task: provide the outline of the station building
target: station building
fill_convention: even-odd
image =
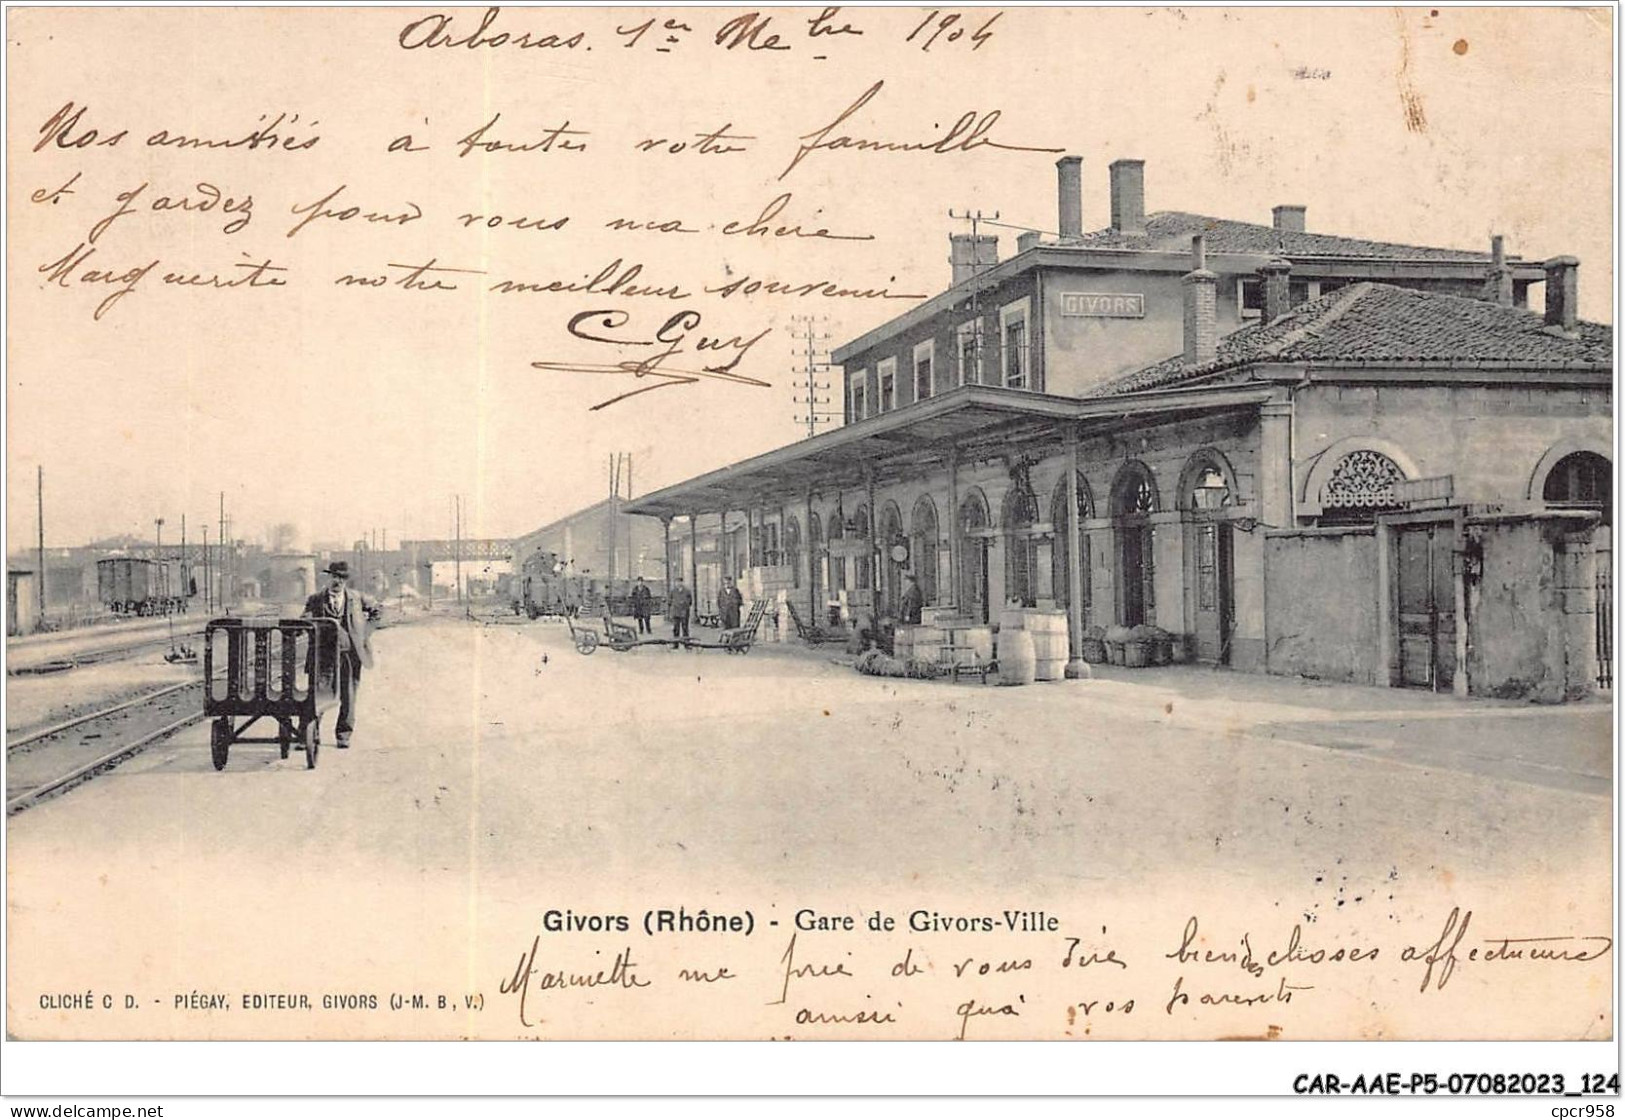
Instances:
[[[927,601],[988,622],[1006,605],[1065,609],[1075,654],[1086,627],[1149,623],[1179,635],[1192,659],[1239,669],[1478,694],[1565,700],[1611,685],[1612,329],[1576,319],[1579,262],[1565,256],[1534,264],[1505,254],[1499,237],[1483,252],[1409,246],[1310,232],[1303,206],[1276,206],[1268,226],[1181,212],[1145,213],[1143,163],[1124,159],[1110,165],[1111,228],[1081,230],[1081,160],[1058,163],[1058,240],[1025,233],[1014,257],[999,262],[994,237],[952,236],[950,288],[835,351],[844,372],[845,426],[630,501],[627,511],[686,521],[738,511],[750,538],[777,540],[777,569],[757,581],[821,618],[832,601],[885,613],[899,602],[905,572],[917,576]],[[1545,306],[1528,307],[1537,283]]]

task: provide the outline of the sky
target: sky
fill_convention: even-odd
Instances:
[[[58,547],[116,534],[214,522],[223,491],[236,536],[254,539],[282,521],[298,525],[300,543],[452,535],[454,496],[462,496],[465,536],[516,536],[606,495],[610,456],[631,453],[633,491],[640,494],[800,438],[799,314],[836,346],[904,311],[911,302],[705,293],[746,276],[934,294],[947,285],[950,214],[976,208],[1012,225],[1054,230],[1056,154],[1082,155],[1085,228],[1109,225],[1106,166],[1115,158],[1145,159],[1147,210],[1178,209],[1267,223],[1275,203],[1305,204],[1311,231],[1479,249],[1500,232],[1513,255],[1580,257],[1582,317],[1612,320],[1611,12],[1598,9],[1017,9],[974,12],[966,34],[915,32],[924,10],[843,8],[858,34],[807,37],[812,10],[772,9],[773,28],[729,51],[711,37],[736,12],[684,9],[691,30],[665,29],[653,10],[504,10],[488,34],[584,35],[578,47],[402,47],[403,29],[424,10],[14,10],[8,13],[7,551],[34,543],[36,468],[44,467],[47,544]],[[689,350],[705,334],[758,386],[713,380],[650,391],[594,411],[631,380],[531,364],[614,363],[651,352],[572,337],[571,317],[597,311],[576,332],[645,342],[684,310],[700,316],[666,328]],[[1006,146],[940,154],[815,150],[790,168],[797,149],[879,81],[882,88],[836,130],[870,138],[931,141],[969,112]],[[489,290],[499,280],[568,283],[639,266],[635,284],[688,289],[694,298]],[[305,149],[182,148],[151,137],[239,137],[282,114],[280,137]],[[730,233],[788,192],[776,222],[863,240]],[[242,277],[260,262],[283,286],[215,288],[162,283],[163,275]],[[702,153],[697,137],[727,126],[743,151]],[[448,37],[474,32],[480,10],[458,9]],[[64,134],[50,123],[67,102],[86,110]],[[130,191],[129,211],[88,237]],[[1000,228],[1002,256],[1014,253],[1015,229]],[[792,49],[764,49],[770,32]]]

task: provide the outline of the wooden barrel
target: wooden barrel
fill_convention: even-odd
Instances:
[[[998,655],[1001,685],[1022,685],[1032,683],[1035,679],[1035,662],[1032,635],[1024,629],[1003,627],[1002,622],[998,642]]]
[[[900,660],[909,660],[914,658],[914,634],[916,627],[908,625],[901,625],[896,628],[893,638],[893,655]]]
[[[918,661],[934,664],[940,660],[940,652],[947,639],[945,632],[939,627],[928,625],[915,625],[910,628],[913,632],[913,658]]]
[[[994,658],[994,640],[991,626],[980,626],[961,631],[958,638],[959,644],[967,646],[974,650],[980,663],[989,664]]]
[[[1047,681],[1064,679],[1065,667],[1069,656],[1067,618],[1062,611],[1028,610],[1024,625],[1033,638],[1036,680]]]

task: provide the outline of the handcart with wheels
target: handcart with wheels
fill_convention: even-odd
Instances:
[[[717,641],[711,643],[685,638],[681,643],[685,649],[719,649],[728,653],[747,654],[752,647],[768,604],[767,599],[758,599],[752,604],[746,619],[742,625],[721,630]]]
[[[259,619],[219,618],[206,624],[204,653],[205,717],[211,719],[211,758],[216,771],[225,768],[232,745],[241,743],[276,744],[284,760],[296,744],[305,753],[306,768],[316,767],[320,744],[320,724],[323,714],[337,702],[337,622],[331,619]],[[246,733],[263,719],[276,722],[276,735],[251,737]]]
[[[641,646],[659,646],[697,650],[718,649],[731,653],[747,654],[753,644],[768,603],[765,599],[754,602],[744,625],[722,630],[716,642],[705,642],[691,638],[640,636],[633,627],[616,621],[606,613],[602,618],[603,633],[585,625],[577,625],[575,620],[566,615],[575,649],[583,655],[592,655],[602,644],[618,652],[625,652]]]
[[[587,625],[577,625],[577,620],[569,615],[565,616],[575,649],[583,655],[590,655],[601,645],[606,645],[617,652],[625,652],[641,646],[664,646],[669,648],[685,645],[686,639],[640,636],[634,627],[616,621],[607,612],[601,618],[603,634]]]
[[[577,627],[577,620],[565,613],[564,622],[570,626],[570,642],[575,645],[575,652],[588,655],[602,645],[606,645],[617,653],[625,653],[642,645],[665,645],[666,650],[689,644],[687,637],[655,637],[640,633],[633,627],[610,618],[608,613],[603,613],[603,635],[585,623]]]

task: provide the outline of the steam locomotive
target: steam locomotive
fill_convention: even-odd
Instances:
[[[636,580],[620,578],[612,581],[574,573],[559,554],[545,550],[533,553],[521,563],[520,572],[510,584],[510,603],[515,614],[523,614],[534,620],[544,616],[596,616],[607,612],[613,615],[629,615],[631,611],[630,595]],[[663,611],[664,587],[657,581],[647,581],[653,596],[652,611],[657,614]]]

